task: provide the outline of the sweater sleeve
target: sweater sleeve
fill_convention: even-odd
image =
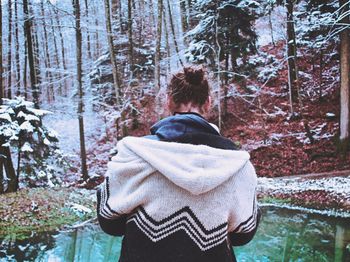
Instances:
[[[151,166],[128,150],[120,141],[117,145],[118,154],[112,157],[111,161],[107,165],[107,171],[105,175],[105,181],[101,185],[97,192],[97,217],[100,225],[103,231],[108,234],[118,236],[124,235],[126,227],[127,219],[138,207],[143,205],[145,202],[147,191],[145,188],[147,184],[145,182],[149,176],[154,170]]]
[[[102,216],[100,212],[101,200],[102,188],[99,188],[97,192],[97,216],[99,224],[102,230],[106,233],[110,235],[117,236],[123,236],[125,233],[127,217],[126,215],[122,215],[118,217],[112,219],[108,219]]]
[[[259,208],[257,210],[257,214],[255,226],[249,231],[247,232],[239,232],[241,233],[234,232],[230,232],[229,235],[229,239],[232,246],[240,246],[244,245],[248,243],[252,240],[256,233],[261,217],[261,212]]]
[[[232,209],[231,218],[229,222],[229,231],[228,235],[231,245],[236,246],[240,246],[246,244],[252,240],[257,230],[261,216],[261,212],[258,206],[256,192],[257,182],[257,178],[254,167],[249,161],[240,171],[237,175],[237,181],[235,185],[234,184],[236,193],[233,199],[234,203]]]

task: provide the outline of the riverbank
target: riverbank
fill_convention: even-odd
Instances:
[[[258,187],[258,194],[259,202],[263,205],[282,206],[288,208],[304,210],[332,216],[350,217],[350,171],[342,171],[339,172],[312,174],[289,177],[269,178],[259,178]]]
[[[23,189],[15,193],[0,195],[0,238],[21,239],[29,237],[33,232],[37,233],[56,230],[64,227],[73,226],[77,223],[91,219],[95,216],[95,191],[91,191],[77,188],[33,188],[29,189]]]
[[[95,190],[89,190],[73,187],[68,188],[41,188],[23,189],[16,193],[0,195],[0,238],[20,239],[24,239],[36,233],[58,230],[79,225],[85,221],[89,221],[94,219],[96,215],[95,211],[96,199]],[[260,206],[275,206],[332,216],[350,217],[350,171],[342,172],[304,175],[295,177],[263,178],[258,179],[258,198]]]

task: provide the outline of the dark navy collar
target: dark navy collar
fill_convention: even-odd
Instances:
[[[205,119],[201,114],[194,112],[174,112],[173,116],[177,115],[181,115],[192,114],[200,117],[204,119],[205,121]]]

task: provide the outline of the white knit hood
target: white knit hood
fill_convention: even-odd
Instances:
[[[240,151],[217,149],[202,145],[183,144],[172,142],[164,142],[144,138],[126,137],[117,144],[118,155],[112,158],[112,160],[108,165],[108,172],[112,174],[114,169],[123,169],[127,172],[142,172],[146,170],[149,174],[158,171],[165,177],[173,183],[194,195],[199,195],[210,191],[214,189],[225,182],[234,175],[248,162],[250,157],[248,153],[244,151]],[[130,171],[127,170],[129,165],[134,166]],[[140,168],[133,168],[136,166]]]

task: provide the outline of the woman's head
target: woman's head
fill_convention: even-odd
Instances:
[[[168,101],[168,106],[169,110],[173,113],[178,112],[196,112],[201,114],[205,114],[209,109],[211,105],[210,92],[209,84],[207,79],[205,75],[205,72],[202,68],[186,67],[183,70],[175,74],[172,78],[169,84],[167,89]]]

